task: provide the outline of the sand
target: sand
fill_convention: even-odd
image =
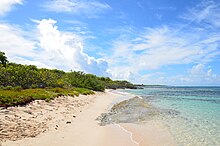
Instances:
[[[95,119],[103,113],[108,111],[115,102],[128,98],[128,95],[107,90],[105,93],[97,93],[94,95],[74,97],[76,98],[68,97],[60,97],[51,102],[47,103],[43,101],[36,101],[25,107],[19,107],[8,109],[10,112],[1,110],[0,116],[1,118],[0,130],[3,124],[5,129],[3,133],[11,134],[10,136],[2,138],[2,130],[0,137],[2,142],[1,146],[78,146],[173,146],[175,143],[171,135],[165,126],[160,121],[149,121],[144,124],[113,124],[104,126],[100,126],[98,120]],[[16,129],[16,125],[19,121],[25,123],[22,127],[19,128],[23,130],[12,130],[14,128],[9,128],[13,123],[8,123],[6,127],[3,123],[13,122]],[[24,136],[20,136],[22,131],[30,131]],[[7,116],[13,119],[7,119]],[[22,117],[20,120],[16,117]],[[26,122],[28,126],[24,126]]]

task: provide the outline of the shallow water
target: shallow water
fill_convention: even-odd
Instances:
[[[121,91],[130,93],[141,96],[147,101],[159,109],[164,110],[171,111],[175,111],[179,114],[164,114],[163,112],[155,117],[154,118],[161,120],[169,129],[171,133],[174,137],[179,146],[220,146],[220,87],[150,87],[145,89],[135,90],[121,90]]]

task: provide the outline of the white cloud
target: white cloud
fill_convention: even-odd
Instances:
[[[114,72],[115,78],[118,78],[122,76],[121,72],[114,69],[120,67],[127,66],[127,70],[125,70],[125,74],[124,78],[129,79],[127,75],[129,73],[137,74],[141,71],[146,70],[156,70],[168,65],[178,64],[203,63],[207,63],[213,60],[216,56],[220,55],[219,45],[220,38],[220,34],[217,32],[212,32],[208,30],[201,31],[196,28],[192,28],[187,31],[182,31],[178,33],[173,33],[179,28],[173,28],[166,26],[159,28],[147,28],[146,30],[142,30],[140,34],[136,33],[136,38],[132,39],[135,33],[131,31],[132,32],[125,37],[130,36],[130,38],[123,37],[118,39],[114,41],[113,52],[113,56],[106,56],[110,64],[110,71]]]
[[[207,24],[212,26],[215,27],[220,27],[220,4],[215,2],[211,0],[205,0],[207,1],[203,1],[195,7],[194,8],[190,8],[188,12],[182,16],[180,17],[188,20],[189,20],[193,22],[199,23],[203,23],[207,25]]]
[[[39,36],[35,40],[31,40],[26,37],[26,32],[20,28],[16,26],[12,26],[7,24],[0,24],[0,35],[6,37],[0,37],[0,50],[6,52],[6,54],[10,60],[10,61],[23,64],[31,64],[36,65],[39,67],[54,68],[61,69],[66,71],[73,70],[79,70],[83,71],[87,73],[91,73],[102,76],[107,76],[108,63],[102,59],[96,59],[84,53],[83,48],[83,44],[82,40],[80,36],[69,32],[63,32],[59,31],[56,25],[56,21],[51,19],[42,19],[44,20],[38,21],[37,30],[30,33],[36,32],[35,36]]]
[[[82,14],[88,16],[86,17],[95,18],[99,17],[97,15],[97,14],[102,13],[107,10],[111,8],[108,4],[99,2],[94,0],[50,0],[50,1],[45,3],[43,6],[43,8],[47,11],[58,12],[63,12],[75,14]]]
[[[138,29],[138,31],[132,30],[115,29],[116,33],[123,34],[119,37],[111,42],[113,44],[112,49],[113,55],[104,57],[109,61],[109,71],[115,79],[126,79],[137,83],[158,84],[183,85],[204,85],[219,84],[220,80],[220,75],[213,73],[213,68],[206,68],[205,65],[207,65],[211,62],[216,60],[220,55],[220,33],[217,26],[210,27],[194,25],[184,25],[184,30],[182,25],[175,26],[175,25],[169,26],[165,25],[157,28],[152,28]],[[198,64],[191,68],[189,72],[185,71],[189,74],[182,73],[178,75],[174,72],[171,77],[169,74],[165,74],[170,66],[177,65],[179,66]],[[154,72],[153,74],[147,72]],[[165,71],[161,70],[165,68]]]
[[[140,83],[154,84],[175,85],[215,85],[219,85],[220,81],[220,75],[213,73],[213,69],[210,67],[208,67],[204,64],[197,64],[189,68],[186,72],[182,72],[181,74],[174,75],[170,75],[164,72],[155,72],[150,74],[146,74],[141,76],[140,75],[137,82]]]
[[[142,3],[138,1],[136,4],[137,4],[137,6],[143,10],[144,10],[144,7]]]
[[[213,85],[220,82],[220,75],[213,73],[213,68],[207,68],[206,66],[220,56],[220,33],[219,29],[220,23],[220,5],[212,1],[205,1],[193,8],[189,9],[189,13],[185,14],[185,18],[188,22],[186,24],[164,25],[165,26],[140,29],[136,28],[131,30],[127,29],[125,30],[116,28],[112,31],[122,35],[111,42],[113,44],[112,48],[113,56],[105,56],[109,63],[109,72],[113,74],[113,78],[120,79],[125,79],[141,83],[155,84],[188,85]],[[167,74],[169,66],[178,65],[178,67],[193,64],[197,64],[187,71],[187,69],[181,74],[177,74],[176,71],[171,75]],[[153,74],[147,72],[154,72]],[[161,70],[165,68],[165,71]]]
[[[40,33],[39,41],[40,39],[40,45],[42,49],[43,49],[39,55],[41,56],[42,62],[50,66],[54,66],[57,68],[65,70],[69,70],[71,69],[76,70],[80,70],[84,71],[88,73],[93,73],[97,75],[107,75],[107,72],[108,64],[105,60],[101,59],[96,59],[84,53],[83,48],[83,44],[81,39],[80,36],[67,32],[63,32],[59,31],[57,26],[55,26],[56,21],[55,21],[51,19],[44,19],[39,22],[38,28]]]
[[[206,72],[204,70],[205,66],[202,64],[198,64],[194,66],[189,70],[189,73],[192,75],[198,75],[202,74],[202,75]]]
[[[24,0],[1,0],[0,3],[0,16],[3,16],[4,15],[12,9],[14,5],[18,4],[22,4],[22,1]]]
[[[219,83],[220,81],[220,76],[214,73],[213,72],[212,68],[211,67],[207,68],[204,64],[196,64],[198,65],[194,65],[190,70],[189,68],[188,75],[184,75],[184,77],[182,74],[182,78],[186,80],[183,80],[184,85],[185,84],[198,85],[214,85]]]
[[[34,61],[22,58],[23,57],[15,57],[10,60],[13,62],[15,62],[21,64],[30,65],[34,65],[40,68],[43,68],[54,69],[56,69],[45,64],[38,61]]]
[[[20,27],[7,24],[0,24],[0,35],[5,37],[0,37],[0,50],[6,52],[6,56],[7,56],[10,62],[13,62],[21,64],[35,65],[41,68],[53,68],[55,67],[50,67],[43,63],[33,59],[38,58],[38,50],[36,50],[37,42],[34,41],[30,39],[30,37],[27,38],[26,36],[28,32],[26,32],[20,28]]]
[[[166,11],[175,11],[176,9],[176,7],[170,6],[159,6],[158,8],[158,6],[154,8],[151,8],[151,10],[155,10]]]
[[[10,58],[8,59],[13,58],[16,56],[34,56],[36,52],[34,50],[35,46],[35,42],[32,41],[25,38],[25,33],[22,29],[17,26],[14,26],[7,24],[0,23],[0,36],[3,36],[1,37],[0,38],[0,50],[5,51],[9,57]]]

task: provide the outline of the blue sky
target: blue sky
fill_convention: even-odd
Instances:
[[[5,52],[11,62],[15,62],[23,64],[33,64],[39,67],[54,68],[61,69],[67,71],[73,70],[82,71],[95,74],[101,76],[108,76],[114,79],[125,79],[135,83],[154,84],[183,85],[220,85],[220,1],[218,0],[156,0],[44,0],[0,0],[0,50]]]

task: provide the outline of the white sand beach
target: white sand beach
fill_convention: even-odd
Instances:
[[[59,146],[63,145],[68,146],[131,146],[173,146],[175,143],[167,128],[159,121],[151,121],[140,125],[127,123],[125,124],[112,124],[100,127],[99,122],[96,118],[109,109],[116,100],[125,98],[125,95],[108,90],[104,93],[97,93],[93,95],[86,96],[82,95],[78,97],[60,97],[48,103],[43,101],[35,101],[24,107],[13,107],[6,109],[1,109],[0,114],[1,121],[0,122],[0,128],[1,132],[0,137],[2,146]]]

